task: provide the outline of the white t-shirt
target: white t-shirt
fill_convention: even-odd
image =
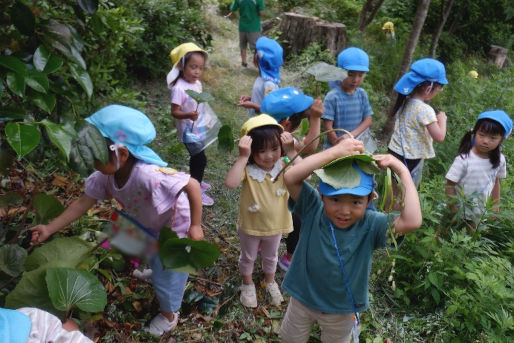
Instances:
[[[506,160],[502,153],[500,157],[500,163],[498,167],[493,169],[491,164],[488,158],[482,158],[478,156],[470,149],[469,155],[464,157],[460,155],[456,157],[454,161],[446,175],[447,180],[457,183],[458,189],[462,191],[466,197],[472,196],[475,206],[472,211],[475,215],[470,214],[465,216],[470,220],[483,213],[487,200],[491,194],[497,178],[506,178]]]
[[[260,105],[266,95],[270,92],[275,90],[279,88],[278,85],[270,81],[266,81],[259,76],[255,81],[253,87],[251,98],[251,102]],[[249,107],[248,112],[248,117],[252,117],[256,115],[255,110]]]

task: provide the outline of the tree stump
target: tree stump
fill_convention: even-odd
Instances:
[[[508,49],[505,48],[500,46],[494,45],[490,45],[489,56],[490,60],[500,68],[503,68],[507,55]]]
[[[328,23],[316,18],[309,17],[291,12],[283,13],[281,24],[279,28],[280,34],[279,39],[284,50],[284,58],[291,53],[298,53],[314,42],[318,42],[322,47],[330,50],[335,57],[345,47],[347,40],[345,25],[340,23]]]

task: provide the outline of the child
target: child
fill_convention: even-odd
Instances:
[[[262,268],[265,274],[266,288],[271,297],[271,304],[279,306],[283,300],[279,287],[274,279],[278,257],[278,250],[282,234],[292,232],[292,220],[287,208],[287,202],[288,194],[283,181],[283,173],[276,182],[271,181],[284,166],[281,156],[284,151],[291,159],[295,154],[293,140],[291,134],[283,131],[282,127],[270,116],[263,114],[250,119],[243,124],[239,146],[239,156],[227,174],[225,182],[228,189],[235,189],[242,181],[243,185],[239,201],[238,233],[240,238],[241,250],[239,261],[239,268],[242,278],[241,294],[240,299],[244,307],[257,307],[256,291],[252,276],[254,264],[260,247],[261,248]]]
[[[205,147],[201,143],[195,142],[189,142],[186,137],[186,133],[193,130],[195,122],[203,115],[203,104],[198,105],[196,101],[187,94],[185,90],[192,90],[199,93],[202,93],[202,85],[200,81],[207,58],[207,53],[203,50],[193,43],[184,43],[175,48],[171,51],[170,56],[173,64],[173,68],[167,76],[167,80],[168,86],[171,90],[171,114],[176,120],[177,134],[186,147],[190,155],[189,167],[191,176],[197,180],[201,185],[202,189],[202,204],[206,206],[212,206],[215,201],[204,192],[212,187],[211,185],[203,181],[204,173],[207,163],[207,159],[204,151]]]
[[[492,197],[494,206],[499,210],[500,194],[500,187],[499,178],[506,178],[506,163],[505,158],[501,151],[501,145],[511,132],[512,128],[512,120],[504,111],[498,110],[484,112],[480,114],[473,128],[464,135],[459,146],[458,154],[446,175],[447,183],[446,194],[451,197],[456,196],[456,187],[467,197],[471,196],[473,200],[473,208],[464,212],[465,218],[475,223],[483,214],[488,197]]]
[[[405,234],[419,228],[422,220],[419,200],[416,189],[406,167],[398,160],[390,155],[379,155],[373,156],[381,168],[389,167],[400,176],[403,185],[405,206],[398,218],[377,211],[365,210],[373,195],[373,176],[365,173],[351,160],[340,168],[341,176],[350,172],[361,176],[358,185],[354,187],[335,188],[332,181],[323,178],[319,183],[319,192],[304,180],[315,170],[338,158],[364,152],[363,143],[355,139],[348,138],[328,149],[307,157],[287,171],[284,177],[290,196],[289,208],[302,218],[302,228],[299,241],[292,262],[283,282],[283,287],[291,297],[280,331],[280,336],[285,343],[306,343],[310,335],[312,324],[317,321],[321,329],[321,342],[349,342],[353,326],[358,324],[357,312],[363,311],[369,306],[368,293],[368,284],[373,250],[386,246],[388,228],[392,227],[395,234]],[[346,178],[341,177],[340,184]],[[353,322],[356,314],[357,323]]]
[[[345,68],[348,72],[348,76],[336,87],[330,91],[328,93],[324,100],[325,112],[322,117],[324,120],[324,130],[339,129],[344,129],[352,133],[353,136],[360,140],[365,141],[371,140],[371,135],[369,131],[372,121],[371,115],[373,114],[367,95],[366,91],[360,87],[369,69],[369,58],[364,50],[354,47],[349,47],[341,52],[338,56],[337,61],[338,67]],[[336,144],[342,139],[349,136],[341,132],[332,132],[328,134],[323,148],[326,149]]]
[[[315,100],[311,97],[304,95],[299,89],[292,87],[287,87],[273,91],[266,95],[261,105],[261,111],[272,116],[283,126],[285,131],[291,133],[297,129],[303,118],[309,118],[309,130],[301,144],[295,140],[295,151],[298,152],[300,148],[318,136],[320,132],[320,118],[324,111],[324,108],[320,97]],[[279,259],[278,264],[282,270],[287,271],[298,240],[301,223],[301,219],[293,214],[293,231],[286,238],[286,251],[283,256]],[[302,153],[307,154],[311,153],[316,150],[319,140],[319,138],[304,149]]]
[[[85,119],[96,127],[106,139],[109,149],[109,160],[107,165],[95,160],[96,171],[87,178],[83,195],[69,206],[63,213],[46,225],[38,225],[32,228],[32,243],[41,243],[54,233],[86,213],[99,200],[115,198],[122,206],[123,211],[157,234],[165,226],[170,226],[173,220],[173,229],[181,238],[187,236],[196,240],[204,239],[201,224],[201,189],[199,183],[187,174],[178,172],[169,168],[162,168],[167,165],[156,153],[145,145],[151,142],[155,137],[155,128],[146,115],[135,109],[119,105],[109,105]],[[149,262],[153,271],[152,280],[160,306],[161,312],[151,322],[147,331],[158,336],[175,328],[178,322],[179,311],[188,274],[164,269],[156,253]]]
[[[244,95],[240,96],[238,105],[248,109],[248,116],[251,117],[259,113],[260,113],[260,106],[263,99],[269,92],[278,89],[280,82],[280,68],[283,63],[283,50],[279,43],[272,39],[265,37],[261,37],[257,40],[256,47],[256,52],[254,58],[254,63],[259,70],[259,75],[254,83],[251,97]]]
[[[62,342],[85,343],[92,343],[93,341],[86,337],[79,331],[76,323],[71,318],[63,323],[55,316],[45,311],[35,308],[26,307],[15,310],[0,308],[0,335],[2,342],[11,343],[43,343]]]
[[[396,119],[393,133],[388,148],[388,152],[405,163],[410,171],[417,188],[421,182],[423,163],[424,159],[433,158],[435,154],[432,144],[433,140],[440,143],[445,139],[447,118],[445,112],[440,112],[436,115],[434,110],[427,102],[434,98],[442,89],[444,85],[448,84],[444,65],[435,59],[425,58],[417,61],[412,64],[409,72],[402,76],[399,81],[395,84],[394,88],[399,94],[391,115],[396,115]]]

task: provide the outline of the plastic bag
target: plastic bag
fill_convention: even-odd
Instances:
[[[365,151],[371,153],[375,152],[377,149],[377,145],[370,132],[369,128],[368,128],[354,138],[361,141],[365,144],[364,145]]]
[[[186,144],[191,156],[199,153],[211,144],[217,140],[219,130],[222,125],[220,121],[208,103],[207,102],[199,104],[198,109],[199,115],[197,121],[188,121],[184,130],[182,141]]]

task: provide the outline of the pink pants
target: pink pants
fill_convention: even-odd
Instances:
[[[239,260],[239,268],[241,275],[252,275],[255,261],[257,258],[259,246],[261,249],[262,267],[264,274],[273,274],[275,273],[278,260],[278,250],[282,234],[279,234],[271,236],[258,236],[248,235],[238,228],[238,232],[240,239],[240,244],[241,250]]]

